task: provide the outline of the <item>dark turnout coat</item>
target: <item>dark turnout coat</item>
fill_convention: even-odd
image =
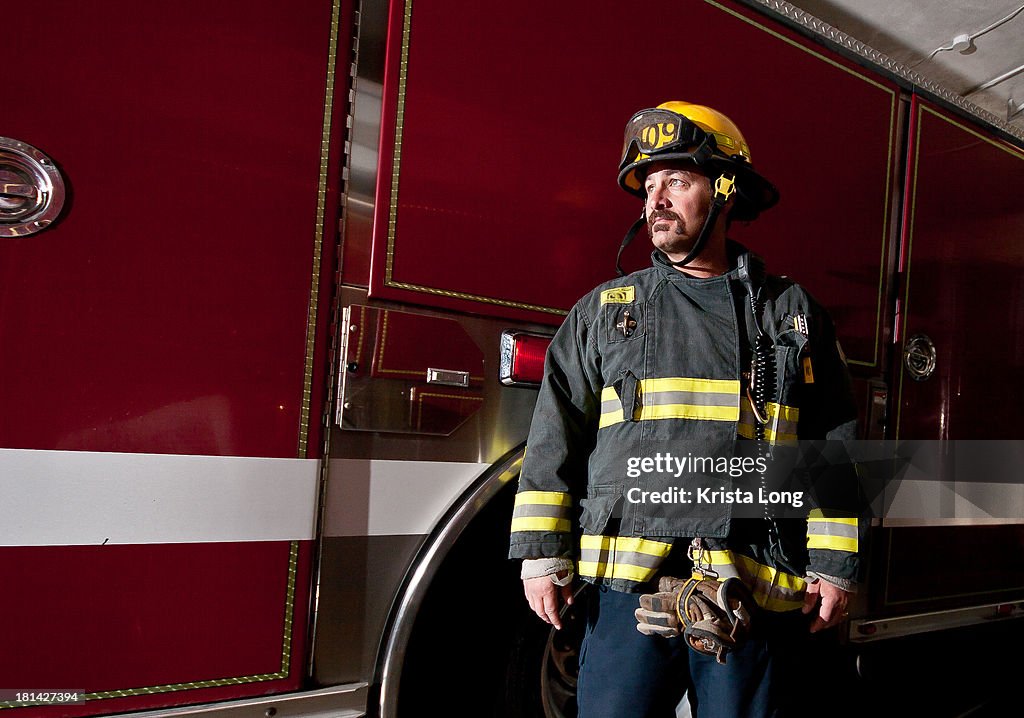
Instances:
[[[702,538],[705,549],[700,558],[722,576],[741,575],[768,609],[786,610],[800,605],[806,570],[852,580],[856,578],[859,529],[852,497],[857,480],[851,466],[831,461],[826,442],[817,445],[813,485],[842,486],[843,492],[817,491],[803,482],[789,482],[784,488],[804,487],[800,494],[766,486],[750,449],[757,422],[746,395],[753,331],[749,296],[734,261],[747,250],[729,243],[735,267],[726,275],[696,280],[667,265],[657,251],[651,268],[602,284],[577,302],[552,341],[523,463],[512,526],[510,555],[514,558],[574,557],[582,578],[620,590],[636,590],[653,578],[678,539]],[[774,344],[775,386],[768,403],[764,437],[775,453],[799,440],[853,439],[855,416],[848,375],[827,314],[800,286],[784,278],[768,276],[763,284],[762,325]],[[766,506],[779,515],[775,542],[762,515]]]

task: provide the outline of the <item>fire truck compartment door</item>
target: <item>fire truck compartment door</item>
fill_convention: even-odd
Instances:
[[[336,420],[341,428],[351,430],[450,435],[483,405],[484,364],[482,351],[459,322],[446,318],[352,304],[343,310],[341,365],[339,369],[339,399]]]

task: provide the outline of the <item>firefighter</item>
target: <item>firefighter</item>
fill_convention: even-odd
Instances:
[[[635,113],[627,125],[618,181],[623,190],[644,200],[643,213],[622,244],[645,227],[654,247],[652,266],[600,285],[576,303],[550,345],[513,513],[510,557],[521,559],[526,599],[540,618],[561,629],[560,606],[572,602],[574,575],[591,584],[586,631],[580,653],[579,716],[671,716],[687,688],[702,717],[780,715],[803,636],[841,622],[857,577],[860,529],[851,500],[808,492],[768,492],[786,507],[765,500],[766,463],[797,440],[851,439],[856,415],[846,368],[827,314],[797,283],[766,274],[760,259],[726,237],[731,220],[751,221],[778,201],[777,189],[753,168],[749,146],[735,124],[720,112],[697,104],[670,102]],[[829,486],[855,487],[855,474],[820,440],[814,462],[804,451],[804,465],[824,466]],[[714,469],[724,461],[730,477]]]

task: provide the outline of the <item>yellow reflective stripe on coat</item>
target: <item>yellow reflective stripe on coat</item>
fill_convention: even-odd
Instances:
[[[552,505],[564,507],[571,507],[573,502],[570,494],[565,492],[545,491],[522,491],[517,494],[515,498],[515,506],[530,505]]]
[[[740,420],[739,399],[740,383],[735,380],[722,380],[678,377],[645,379],[638,382],[637,410],[631,419],[637,421],[668,419],[686,419],[734,422]],[[601,411],[599,429],[625,421],[621,401],[614,387],[604,387],[601,396]]]
[[[524,531],[561,532],[566,533],[571,532],[571,513],[573,502],[570,494],[563,492],[541,491],[522,491],[516,495],[511,526],[511,532]]]
[[[816,549],[857,552],[859,548],[859,530],[857,518],[844,516],[836,517],[826,517],[819,508],[810,512],[807,521],[807,545],[809,549]]]
[[[671,543],[641,538],[594,535],[582,535],[580,542],[580,556],[577,566],[578,573],[584,577],[599,579],[618,579],[643,583],[651,580],[672,547]]]
[[[511,532],[536,531],[564,533],[570,533],[572,526],[570,519],[560,519],[545,517],[523,517],[521,518],[513,518],[511,524]]]
[[[718,574],[719,578],[738,577],[750,588],[758,605],[768,610],[778,612],[793,610],[802,606],[806,584],[802,578],[759,563],[753,559],[730,550],[704,550],[703,559],[710,562],[712,570]],[[701,575],[695,571],[693,576],[698,579]]]
[[[797,441],[798,436],[799,408],[780,404],[770,401],[766,406],[769,421],[765,426],[765,438],[771,443],[792,443]],[[744,397],[741,401],[740,412],[740,422],[737,428],[737,432],[740,436],[750,439],[755,438],[755,427],[758,423],[748,399]]]

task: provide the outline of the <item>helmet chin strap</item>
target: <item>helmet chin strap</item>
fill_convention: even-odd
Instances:
[[[646,211],[644,210],[639,217],[631,226],[625,235],[620,245],[616,258],[615,264],[618,276],[624,276],[626,274],[621,265],[621,257],[626,248],[632,241],[641,228],[647,224],[646,217]]]
[[[695,259],[704,249],[716,223],[720,212],[735,191],[735,179],[734,175],[721,174],[715,182],[714,189],[714,196],[700,233],[690,251],[682,260],[672,261],[665,256],[666,263],[678,267],[687,265]],[[621,257],[625,249],[632,241],[641,228],[647,224],[646,207],[624,236],[616,257],[616,268],[618,275],[624,277],[625,273],[621,266]]]
[[[724,202],[718,202],[717,199],[713,201],[699,235],[688,254],[681,260],[672,262],[662,250],[662,254],[665,258],[666,263],[673,266],[680,267],[686,266],[696,258],[703,250],[706,245]]]

